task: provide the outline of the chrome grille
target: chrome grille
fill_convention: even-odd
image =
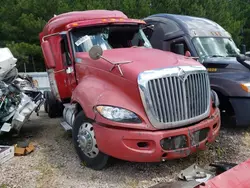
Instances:
[[[162,70],[150,71],[145,72],[140,75],[138,80],[143,103],[148,116],[152,124],[157,128],[170,128],[177,127],[193,123],[202,119],[208,116],[209,112],[210,102],[210,89],[209,80],[207,72],[205,68],[200,66],[190,67],[189,65],[184,67],[176,67]]]

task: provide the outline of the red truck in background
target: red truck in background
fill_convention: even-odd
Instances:
[[[62,113],[63,117],[61,124],[65,129],[72,131],[74,145],[80,158],[88,167],[98,170],[105,167],[110,157],[137,162],[158,162],[170,159],[185,157],[200,149],[205,149],[207,143],[214,141],[219,132],[220,126],[220,115],[218,107],[219,103],[217,95],[210,88],[208,74],[205,68],[197,62],[186,57],[169,52],[153,49],[142,30],[146,25],[144,21],[129,18],[120,11],[95,10],[64,13],[54,17],[48,21],[40,35],[40,40],[51,87],[51,93],[48,93],[47,102],[47,109],[52,117]],[[63,109],[58,107],[63,104]]]

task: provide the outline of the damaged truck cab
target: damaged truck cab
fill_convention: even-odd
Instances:
[[[53,96],[64,105],[62,126],[68,130],[72,130],[73,140],[77,153],[87,166],[94,169],[102,169],[107,163],[110,156],[125,160],[137,162],[158,162],[170,159],[185,157],[200,149],[205,149],[207,143],[214,141],[219,132],[220,126],[220,115],[218,107],[219,103],[216,93],[210,90],[208,74],[205,68],[194,60],[169,52],[153,49],[142,30],[145,25],[144,21],[129,18],[120,11],[94,10],[90,11],[71,12],[58,15],[49,20],[40,35],[40,40]],[[53,105],[48,106],[53,109]],[[49,104],[53,103],[52,99]]]

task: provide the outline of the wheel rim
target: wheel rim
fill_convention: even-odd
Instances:
[[[97,156],[99,152],[99,150],[97,146],[97,142],[96,141],[92,124],[86,122],[81,125],[78,132],[78,136],[77,143],[78,141],[78,146],[82,151],[85,155],[91,158],[93,158]]]

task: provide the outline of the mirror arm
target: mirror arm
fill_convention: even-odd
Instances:
[[[99,54],[98,54],[100,58],[108,62],[113,65],[113,63]]]
[[[55,33],[43,36],[42,38],[42,42],[44,42],[46,38],[57,35],[61,34],[58,32],[56,33]]]
[[[124,76],[123,72],[120,66],[120,64],[132,63],[130,62],[132,61],[119,62],[113,63],[107,59],[102,56],[99,56],[100,58],[108,62],[113,65],[110,69],[110,73],[117,65],[117,67],[122,77],[123,76]]]

